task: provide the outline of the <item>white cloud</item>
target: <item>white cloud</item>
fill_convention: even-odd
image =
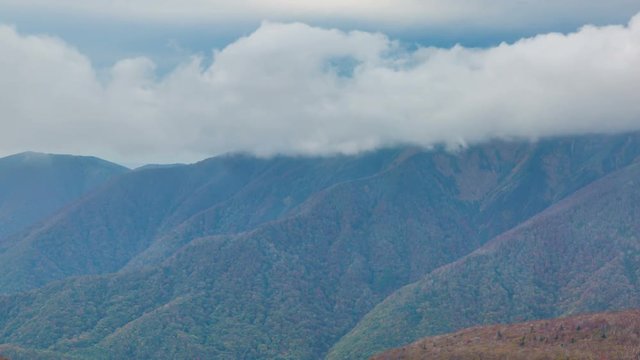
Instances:
[[[194,58],[161,78],[154,73],[154,64],[146,58],[124,59],[113,66],[107,80],[101,81],[85,56],[59,40],[42,36],[24,36],[9,27],[0,27],[0,152],[7,153],[29,149],[56,152],[90,153],[127,163],[189,161],[228,151],[249,151],[260,155],[352,153],[392,144],[474,143],[497,137],[534,137],[591,132],[607,132],[640,129],[640,16],[636,16],[627,26],[586,27],[570,35],[548,34],[486,49],[455,47],[451,49],[421,48],[411,51],[381,34],[330,30],[300,24],[264,23],[258,30],[215,53],[212,59]]]

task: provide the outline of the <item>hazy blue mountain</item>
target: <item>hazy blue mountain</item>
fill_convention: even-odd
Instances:
[[[0,297],[0,339],[17,357],[58,356],[141,358],[320,358],[366,314],[389,295],[424,276],[473,252],[491,239],[520,224],[587,185],[633,163],[640,154],[640,135],[618,135],[550,139],[538,142],[495,142],[454,152],[408,148],[389,149],[356,156],[257,159],[247,156],[222,156],[191,165],[141,170],[128,173],[11,242],[0,254],[0,288],[6,293],[27,289],[32,291]]]
[[[56,155],[28,152],[0,158],[0,239],[24,229],[43,219],[73,201],[77,199],[111,179],[128,171],[126,168],[97,158],[65,155]]]

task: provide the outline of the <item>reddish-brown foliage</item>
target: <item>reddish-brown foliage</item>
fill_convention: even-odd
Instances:
[[[425,338],[406,346],[388,351],[373,357],[373,360],[457,359],[612,359],[640,359],[640,309],[622,312],[593,314],[507,325],[496,325],[470,328],[451,334]]]

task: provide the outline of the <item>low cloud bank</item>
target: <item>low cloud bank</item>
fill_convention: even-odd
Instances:
[[[61,40],[45,36],[26,36],[5,25],[0,28],[0,154],[30,150],[94,154],[127,163],[191,161],[220,153],[240,151],[266,156],[277,154],[314,154],[355,153],[387,145],[412,144],[427,146],[440,143],[456,146],[500,138],[535,138],[554,135],[615,132],[640,129],[640,15],[625,25],[600,27],[587,26],[572,34],[546,34],[491,48],[409,48],[379,33],[349,32],[313,27],[300,23],[264,23],[255,32],[213,53],[212,58],[196,57],[160,78],[155,72],[153,62],[146,58],[123,59],[105,72],[94,68],[87,57]]]

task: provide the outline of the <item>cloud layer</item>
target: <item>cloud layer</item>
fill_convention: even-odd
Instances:
[[[531,0],[344,0],[238,0],[234,1],[218,0],[58,0],[53,3],[49,0],[0,0],[0,9],[25,9],[29,11],[47,9],[49,13],[74,13],[83,15],[169,22],[213,21],[217,22],[258,21],[266,19],[274,21],[285,21],[298,20],[309,21],[327,19],[334,21],[351,21],[384,24],[391,26],[423,26],[432,27],[445,24],[456,26],[468,26],[481,25],[485,27],[511,28],[525,24],[533,25],[560,19],[565,22],[584,21],[606,21],[640,11],[640,4],[635,0]]]
[[[487,139],[620,131],[640,129],[640,15],[625,25],[601,27],[588,26],[568,35],[546,34],[487,49],[455,47],[450,49],[428,48],[409,49],[379,33],[349,32],[313,27],[300,23],[264,23],[257,31],[215,52],[211,58],[196,57],[162,77],[155,75],[153,62],[145,58],[122,59],[105,73],[94,70],[88,58],[61,40],[44,36],[25,36],[10,27],[0,25],[0,153],[30,150],[95,154],[126,163],[190,161],[225,152],[244,151],[260,155],[353,153],[388,145],[407,143],[427,146],[439,143],[454,145],[479,142]]]

